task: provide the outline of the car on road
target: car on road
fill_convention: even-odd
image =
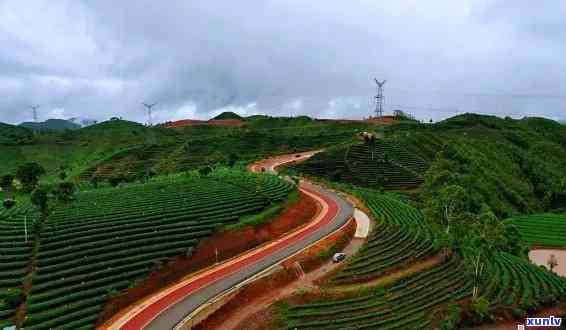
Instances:
[[[342,253],[335,253],[332,258],[332,259],[334,263],[338,263],[346,259],[346,254]]]

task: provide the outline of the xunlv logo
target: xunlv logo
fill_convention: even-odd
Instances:
[[[526,321],[526,327],[540,327],[545,326],[556,327],[560,327],[562,323],[562,319],[558,317],[551,316],[549,317],[531,318],[527,318]],[[525,325],[519,325],[518,328],[520,330],[525,329]]]

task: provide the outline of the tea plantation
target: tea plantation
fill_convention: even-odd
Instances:
[[[413,262],[431,255],[435,252],[432,245],[431,235],[426,228],[422,214],[416,209],[407,204],[395,199],[373,191],[364,189],[355,189],[354,193],[362,199],[370,209],[378,222],[367,242],[355,256],[350,260],[345,268],[333,278],[333,282],[337,284],[351,282],[356,282],[378,277],[389,271],[394,270]]]
[[[22,325],[26,329],[64,329],[93,328],[99,313],[109,296],[129,287],[167,259],[179,255],[190,255],[192,249],[201,239],[209,236],[217,229],[236,222],[245,215],[258,213],[272,204],[282,202],[294,188],[292,184],[273,176],[226,171],[220,174],[212,174],[207,177],[189,177],[177,176],[172,179],[160,179],[144,184],[132,184],[117,188],[104,188],[78,193],[73,202],[53,202],[47,218],[42,225],[33,225],[40,215],[24,205],[4,216],[0,222],[0,232],[2,251],[0,269],[0,300],[0,325],[12,321],[15,312],[13,304],[6,301],[13,290],[20,290],[25,275],[31,276],[31,286],[27,295],[25,320]],[[30,234],[26,244],[23,229],[23,219],[29,222]],[[37,240],[34,252],[32,240]]]
[[[439,322],[436,312],[448,306],[472,298],[472,282],[466,275],[464,262],[456,256],[446,262],[397,281],[390,285],[360,291],[360,295],[335,299],[328,298],[318,301],[288,306],[282,310],[286,330],[299,329],[429,329],[435,328],[434,322]],[[559,300],[566,298],[566,280],[552,273],[511,255],[500,252],[489,266],[488,280],[480,289],[480,293],[491,302],[490,309],[504,309],[517,313],[522,313],[544,305],[551,306]]]
[[[544,214],[540,215],[534,215],[515,217],[510,220],[518,229],[523,239],[529,244],[533,246],[566,247],[566,214]]]
[[[427,329],[436,328],[441,319],[435,315],[452,305],[472,300],[473,278],[466,262],[456,253],[446,261],[418,273],[400,279],[389,285],[375,287],[367,286],[370,281],[435,253],[432,242],[434,233],[429,230],[420,212],[394,197],[367,189],[353,188],[352,192],[364,201],[378,222],[368,240],[358,253],[348,260],[346,266],[326,283],[328,289],[345,284],[359,284],[359,293],[351,293],[341,298],[324,297],[319,300],[300,304],[293,303],[289,306],[284,305],[280,311],[284,321],[282,326],[285,330],[300,329]],[[503,252],[498,252],[487,261],[478,294],[488,302],[489,314],[503,311],[519,317],[542,306],[551,306],[566,299],[566,279],[516,256]],[[469,319],[464,322],[474,322]]]
[[[428,166],[426,161],[416,154],[409,152],[405,146],[393,140],[378,140],[371,143],[362,143],[330,149],[315,156],[303,163],[295,166],[296,170],[305,174],[324,178],[336,181],[342,181],[365,187],[381,187],[390,189],[399,188],[414,188],[423,182],[423,176]]]

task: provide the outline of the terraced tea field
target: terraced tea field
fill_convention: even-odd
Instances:
[[[286,325],[285,330],[299,329],[303,330],[316,329],[431,329],[436,321],[435,312],[448,304],[471,298],[472,286],[462,261],[457,257],[452,257],[450,260],[387,286],[368,289],[365,294],[337,299],[327,299],[301,304],[292,304],[282,311]],[[480,290],[480,294],[485,296],[492,303],[490,308],[504,308],[512,311],[518,308],[525,310],[546,303],[550,304],[566,297],[566,280],[516,257],[500,252],[489,266],[489,280]]]
[[[557,300],[566,298],[566,279],[558,276],[542,268],[536,266],[522,259],[507,253],[502,252],[497,255],[489,266],[488,271],[488,282],[485,286],[482,294],[486,296],[493,307],[500,307],[513,308],[518,307],[524,310],[530,309],[544,303],[555,303]]]
[[[425,160],[402,145],[392,140],[378,140],[373,143],[358,144],[333,149],[317,154],[309,160],[294,167],[298,171],[308,175],[323,177],[335,181],[341,181],[367,187],[383,187],[388,189],[409,188],[415,187],[423,182],[423,176],[428,166]]]
[[[0,218],[0,319],[0,328],[9,324],[8,319],[14,317],[15,313],[14,305],[9,302],[14,296],[18,296],[20,291],[19,287],[22,283],[26,274],[26,268],[32,253],[32,246],[33,228],[31,218],[29,224],[28,240],[26,241],[23,213],[29,208],[29,204],[19,209],[23,215],[18,215],[15,209],[11,213],[13,218],[20,220],[15,222]],[[0,214],[8,215],[6,211]]]
[[[512,223],[517,227],[524,240],[530,245],[534,246],[557,247],[566,247],[566,215],[550,214],[543,214],[541,215],[533,215],[517,217],[511,219]]]
[[[463,274],[463,265],[455,258],[446,263],[436,266],[418,274],[399,281],[385,288],[377,288],[362,296],[332,300],[319,301],[302,305],[291,306],[284,314],[287,321],[286,330],[301,329],[431,329],[430,312],[442,304],[463,299],[471,295],[471,288]]]
[[[378,277],[389,271],[396,269],[431,255],[435,252],[433,248],[430,234],[426,228],[422,214],[416,209],[407,204],[371,190],[357,189],[353,192],[362,199],[370,209],[378,222],[367,242],[356,255],[352,257],[345,268],[331,280],[337,284],[363,281]]]
[[[408,265],[435,252],[432,246],[433,233],[428,230],[421,213],[407,204],[387,195],[366,189],[353,189],[354,193],[363,200],[373,213],[378,222],[367,242],[358,253],[349,260],[343,269],[326,283],[328,289],[345,284],[357,284],[361,288],[357,294],[351,293],[342,298],[326,298],[302,304],[291,303],[290,307],[281,309],[282,315],[285,320],[285,329],[430,329],[437,325],[434,314],[448,304],[470,299],[472,294],[472,277],[462,258],[455,254],[447,261],[383,287],[366,287],[371,280],[381,277],[403,265]],[[566,279],[510,254],[500,252],[488,261],[485,279],[478,292],[490,302],[490,310],[505,310],[510,312],[527,311],[543,304],[551,305],[566,298]]]
[[[79,193],[74,202],[54,204],[40,234],[30,232],[30,241],[38,238],[38,249],[35,256],[37,264],[32,275],[32,284],[27,301],[27,314],[24,324],[25,329],[64,329],[93,328],[103,305],[109,296],[131,286],[169,258],[179,255],[190,254],[192,249],[201,239],[209,236],[220,227],[237,222],[241,216],[257,213],[275,203],[283,201],[293,189],[293,185],[274,176],[227,172],[217,176],[198,178],[191,177],[157,181],[142,185],[131,185],[113,189],[102,189]],[[0,235],[3,239],[0,274],[0,297],[6,298],[8,290],[21,286],[25,271],[32,255],[31,242],[25,243],[22,227],[24,216],[30,224],[40,216],[34,211],[19,215],[15,212],[0,222]],[[3,301],[0,305],[0,318],[7,321],[13,317],[15,311]]]

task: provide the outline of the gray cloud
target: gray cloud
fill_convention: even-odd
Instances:
[[[42,104],[42,116],[78,116],[103,119],[116,115],[139,121],[145,120],[141,101],[159,101],[156,117],[160,121],[190,117],[205,118],[225,109],[247,114],[260,113],[360,118],[369,114],[374,75],[386,80],[386,110],[405,109],[423,119],[440,118],[467,111],[517,116],[538,115],[560,118],[566,97],[560,90],[566,80],[563,37],[566,27],[562,19],[566,7],[559,1],[543,1],[534,8],[528,0],[515,1],[397,1],[386,4],[365,0],[355,2],[282,0],[229,2],[220,0],[163,2],[153,1],[91,1],[3,0],[0,5],[0,121],[17,122],[31,119],[28,104]]]

